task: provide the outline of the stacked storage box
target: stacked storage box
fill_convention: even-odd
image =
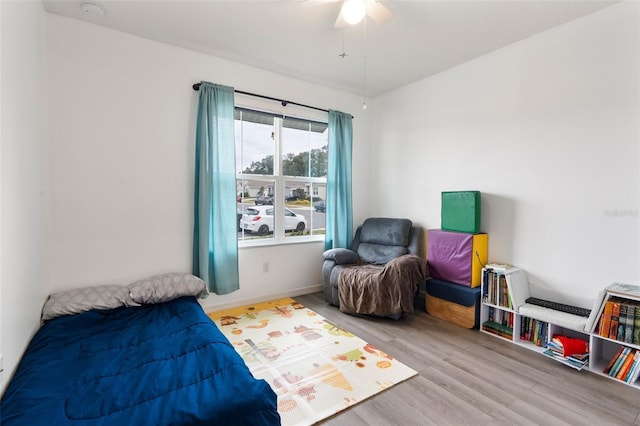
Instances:
[[[441,229],[428,230],[427,241],[427,260],[431,277],[426,284],[426,310],[433,316],[467,328],[479,326],[480,289],[482,266],[487,263],[488,253],[488,234],[480,232],[480,216],[481,194],[477,191],[442,192]]]
[[[471,288],[447,281],[434,278],[427,280],[426,308],[427,312],[435,317],[465,328],[475,328],[479,326],[480,314],[480,287]]]

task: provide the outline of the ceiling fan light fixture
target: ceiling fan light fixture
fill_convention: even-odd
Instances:
[[[341,11],[343,17],[345,21],[349,24],[354,25],[360,22],[364,17],[366,13],[366,5],[364,0],[346,0],[343,4]]]

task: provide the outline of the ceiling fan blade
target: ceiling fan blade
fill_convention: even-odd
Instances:
[[[380,2],[376,0],[367,0],[366,5],[367,15],[374,21],[379,24],[386,23],[393,19],[394,13]]]

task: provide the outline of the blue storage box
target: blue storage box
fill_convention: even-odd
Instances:
[[[444,280],[432,278],[426,281],[426,308],[427,312],[435,317],[466,328],[477,328],[479,325],[480,309],[480,287],[476,287],[472,288]]]

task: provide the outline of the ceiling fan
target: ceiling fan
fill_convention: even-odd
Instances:
[[[394,17],[394,13],[378,0],[300,0],[305,5],[315,5],[340,1],[343,2],[340,12],[333,26],[339,28],[349,25],[354,25],[360,22],[366,16],[370,17],[375,23],[382,24],[388,22]]]

